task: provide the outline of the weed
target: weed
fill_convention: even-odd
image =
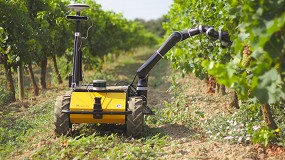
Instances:
[[[81,135],[74,138],[70,137],[61,137],[58,142],[48,146],[43,147],[34,154],[32,156],[33,158],[38,159],[42,158],[59,159],[63,158],[74,159],[156,159],[160,157],[163,153],[162,146],[166,145],[168,138],[164,136],[162,137],[158,134],[148,138],[136,139],[132,139],[117,135],[118,134],[113,134],[102,136],[100,136],[96,133],[90,135]]]
[[[169,124],[182,124],[189,127],[195,127],[199,126],[199,123],[202,118],[204,118],[204,114],[200,109],[198,106],[191,107],[188,103],[189,103],[188,98],[185,94],[183,89],[188,87],[181,85],[177,83],[177,79],[181,75],[175,75],[170,77],[171,81],[171,86],[168,91],[171,95],[171,100],[170,102],[166,101],[164,101],[164,107],[155,111],[156,112],[156,116],[151,117],[147,117],[147,124],[151,124],[160,125],[171,123]],[[192,125],[195,124],[195,126]]]
[[[259,105],[255,104],[244,103],[238,111],[231,115],[220,114],[212,117],[205,121],[203,128],[205,128],[206,132],[211,139],[213,139],[230,142],[235,143],[258,143],[264,146],[273,141],[277,141],[279,145],[284,146],[284,139],[282,138],[283,132],[281,132],[284,126],[284,122],[279,121],[279,128],[276,130],[272,130],[268,128],[262,119],[260,107]]]
[[[265,147],[268,145],[269,141],[270,141],[276,137],[275,131],[274,130],[270,130],[267,126],[264,126],[255,130],[257,131],[253,133],[252,137],[253,137],[252,139],[253,143],[258,143]]]
[[[51,126],[52,119],[51,116],[53,111],[53,107],[54,100],[49,100],[44,103],[33,106],[29,108],[22,108],[13,112],[12,108],[10,111],[5,111],[5,115],[1,115],[0,134],[0,154],[3,158],[12,153],[17,154],[24,152],[25,149],[31,147],[29,145],[31,142],[36,143],[47,137],[44,133],[50,132],[50,128],[45,126]],[[33,137],[37,137],[36,139]]]
[[[276,136],[275,140],[277,145],[285,147],[285,116],[284,108],[285,104],[283,101],[282,103],[278,104],[272,105],[271,110],[272,108],[272,115],[274,115],[275,122],[277,123],[278,128],[275,130]]]

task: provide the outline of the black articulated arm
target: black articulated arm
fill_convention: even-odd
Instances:
[[[212,28],[214,27],[207,26],[199,26],[199,27],[188,29],[190,30],[177,31],[172,33],[169,37],[163,44],[147,61],[137,70],[137,74],[140,79],[146,77],[151,70],[157,63],[173,46],[180,41],[182,41],[190,37],[200,34],[205,33],[209,36],[220,40],[229,44],[231,44],[230,37],[228,33],[228,32],[216,31]]]

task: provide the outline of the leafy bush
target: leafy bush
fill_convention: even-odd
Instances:
[[[254,133],[253,132],[253,137],[252,139],[253,143],[258,143],[264,145],[262,146],[267,146],[270,140],[274,139],[276,136],[275,132],[274,130],[270,130],[267,126],[263,126],[263,127],[259,129]]]
[[[69,76],[68,75],[72,72],[72,63],[71,63],[72,61],[67,58],[63,56],[64,57],[57,58],[57,62],[60,74],[64,80],[65,79]],[[54,78],[56,78],[55,76]]]
[[[2,106],[9,101],[10,97],[8,93],[6,91],[5,87],[1,87],[0,90],[0,106]]]

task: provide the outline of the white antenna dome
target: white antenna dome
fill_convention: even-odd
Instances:
[[[85,4],[69,4],[68,7],[69,8],[75,11],[76,12],[80,12],[84,10],[89,8],[89,6]]]

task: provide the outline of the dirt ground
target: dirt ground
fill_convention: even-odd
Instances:
[[[165,147],[164,149],[167,153],[162,159],[202,159],[225,160],[229,160],[236,159],[240,160],[265,159],[276,159],[281,160],[285,159],[285,151],[281,152],[275,155],[269,153],[265,151],[258,145],[248,144],[249,145],[235,144],[223,143],[209,140],[207,137],[200,136],[198,137],[193,136],[194,133],[192,131],[188,130],[182,125],[168,125],[160,127],[171,137],[171,139],[179,144],[176,146]],[[185,94],[187,95],[188,103],[192,106],[199,106],[205,114],[206,119],[212,116],[222,112],[227,113],[233,113],[235,109],[229,107],[230,91],[227,91],[227,94],[223,96],[212,94],[207,93],[207,84],[199,79],[192,75],[187,75],[187,76],[178,80],[178,84],[187,84],[188,87],[185,90]],[[152,95],[158,93],[152,92],[150,90],[150,97],[156,97]],[[162,94],[164,95],[168,94],[164,100],[169,98],[169,93],[165,92]],[[162,85],[161,91],[166,87]],[[151,102],[155,104],[155,100]],[[162,103],[157,101],[156,103]]]

